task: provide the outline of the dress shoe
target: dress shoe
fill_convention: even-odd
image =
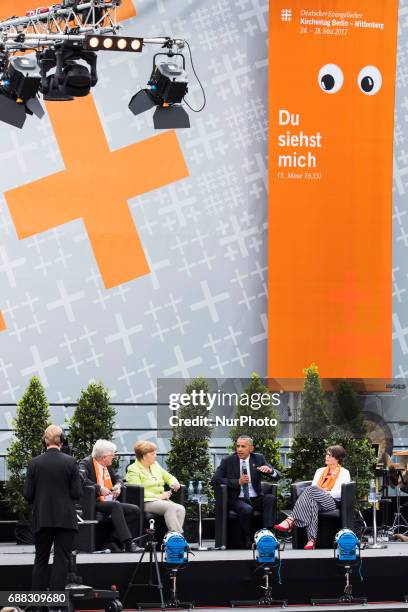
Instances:
[[[304,547],[304,550],[310,550],[315,549],[316,541],[312,539],[310,539]]]
[[[129,541],[124,542],[124,545],[123,552],[128,553],[135,553],[142,552],[144,549],[140,547],[134,542],[131,540],[127,540]]]
[[[408,536],[402,534],[396,533],[398,534],[394,534],[394,540],[404,542],[408,542]]]
[[[122,552],[122,548],[114,541],[110,541],[103,545],[102,549],[108,549],[112,552],[110,553],[120,553]]]
[[[292,530],[294,522],[293,519],[288,518],[278,524],[274,525],[274,529],[278,531],[285,532],[289,532]]]

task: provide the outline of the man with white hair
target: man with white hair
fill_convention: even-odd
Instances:
[[[140,509],[134,504],[123,503],[118,500],[123,484],[112,466],[116,451],[116,445],[106,440],[98,439],[93,446],[92,455],[80,461],[79,468],[82,479],[84,485],[91,485],[95,486],[97,498],[96,505],[96,511],[110,517],[114,528],[113,536],[125,552],[137,552],[138,548],[131,539],[139,535],[140,515]]]

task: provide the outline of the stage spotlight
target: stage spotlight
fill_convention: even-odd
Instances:
[[[264,583],[261,587],[263,593],[262,597],[257,600],[230,600],[231,607],[262,607],[276,605],[286,607],[288,600],[277,600],[273,598],[272,591],[272,582],[273,568],[278,567],[277,571],[279,584],[281,584],[280,570],[281,564],[279,543],[276,537],[269,529],[263,528],[255,533],[254,538],[254,543],[252,547],[253,555],[254,560],[258,562],[263,570],[263,577]]]
[[[137,52],[142,50],[142,43],[143,45],[142,39],[133,39],[131,42],[131,49],[132,47],[133,51],[137,51]]]
[[[188,553],[189,549],[188,544],[184,537],[179,532],[169,531],[163,539],[162,550],[164,554],[164,562],[171,565],[180,565],[188,562]]]
[[[256,553],[256,560],[260,563],[268,563],[275,564],[276,557],[279,552],[279,543],[273,533],[267,529],[262,529],[257,531],[254,537],[254,542]]]
[[[179,569],[185,569],[184,565],[188,563],[189,547],[187,542],[183,536],[179,533],[174,531],[169,531],[163,539],[162,548],[162,562],[164,557],[164,561],[170,567],[169,572],[171,587],[170,598],[162,609],[171,608],[186,608],[191,610],[194,606],[194,602],[183,602],[178,599],[177,588],[177,578]]]
[[[354,597],[351,579],[353,567],[360,563],[360,569],[361,571],[361,554],[360,541],[354,532],[350,529],[344,528],[336,534],[334,542],[334,559],[344,568],[345,576],[345,581],[344,594],[336,598],[320,599],[311,599],[312,605],[321,604],[367,604],[367,599],[363,597]],[[362,578],[360,571],[360,578]]]
[[[43,52],[40,56],[40,64],[42,77],[41,84],[41,90],[45,100],[54,101],[72,100],[77,97],[83,97],[89,94],[90,90],[97,82],[97,73],[96,66],[97,60],[96,53],[74,49],[65,49],[54,51],[49,49]],[[78,63],[78,60],[83,60],[88,64],[89,68],[82,64]],[[56,72],[49,73],[54,67]]]
[[[38,64],[34,56],[17,56],[9,58],[3,56],[2,61],[2,67],[3,71],[0,81],[0,120],[21,129],[25,122],[27,114],[34,115],[41,119],[44,114],[44,110],[37,97],[40,86],[41,76]]]
[[[142,89],[134,95],[129,104],[129,107],[133,114],[138,115],[154,107],[157,107],[153,117],[154,129],[190,128],[190,121],[187,113],[181,104],[188,91],[188,80],[185,68],[185,59],[180,53],[171,55],[181,56],[183,60],[183,66],[178,65],[174,60],[170,59],[168,61],[157,64],[156,59],[159,54],[154,55],[154,68],[146,89]]]
[[[93,36],[95,37],[91,37],[88,42],[88,46],[92,49],[97,49],[100,45],[100,41],[99,37]]]
[[[349,529],[346,528],[341,530],[336,534],[335,539],[335,549],[337,556],[338,561],[345,563],[349,563],[351,561],[356,561],[357,557],[357,550],[359,550],[360,543],[355,533]]]
[[[123,51],[128,52],[142,52],[143,42],[143,38],[110,36],[102,35],[99,36],[95,35],[85,36],[83,48],[87,50]]]

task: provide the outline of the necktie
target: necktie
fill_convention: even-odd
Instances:
[[[249,485],[250,484],[246,483],[242,485],[242,488],[245,502],[249,503],[250,504],[251,502],[249,492]],[[246,461],[243,461],[241,471],[242,469],[242,474],[248,474],[248,467]]]

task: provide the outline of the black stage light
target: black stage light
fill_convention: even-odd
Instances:
[[[164,54],[160,53],[154,56],[153,65],[153,71],[146,89],[142,89],[134,95],[129,104],[130,110],[136,115],[140,114],[156,106],[156,110],[153,116],[153,121],[155,129],[163,129],[186,128],[190,128],[190,121],[187,113],[181,104],[188,91],[188,81],[187,74],[185,70],[185,59],[183,55],[179,53]],[[169,59],[166,62],[156,63],[156,58],[160,55],[164,55]],[[180,56],[183,60],[183,65],[181,66],[171,59],[173,56]]]
[[[63,48],[58,50],[54,50],[48,49],[41,53],[40,58],[40,64],[42,77],[41,84],[41,90],[45,100],[54,101],[65,101],[74,99],[76,97],[83,97],[89,94],[91,89],[97,82],[97,72],[96,67],[97,59],[95,53],[77,49]],[[82,59],[87,63],[90,68],[77,62]],[[49,74],[50,70],[55,68],[55,72]]]
[[[35,115],[40,118],[44,115],[44,111],[37,97],[41,81],[40,69],[34,56],[18,56],[7,58],[3,56],[1,63],[2,65],[2,75],[0,79],[0,120],[21,129],[25,122],[27,115]]]

